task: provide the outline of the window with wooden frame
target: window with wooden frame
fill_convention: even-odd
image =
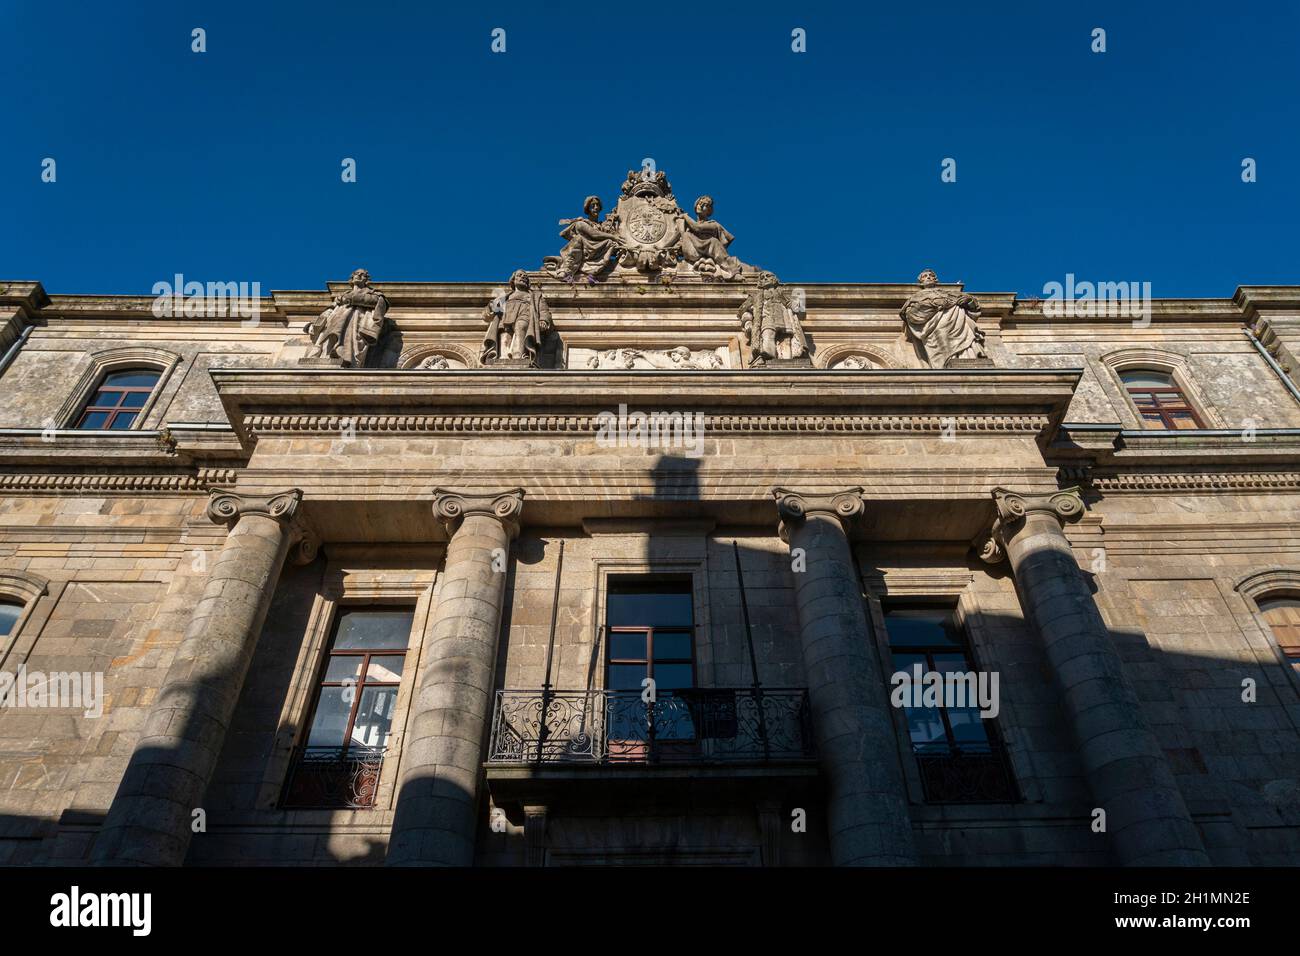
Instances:
[[[696,738],[690,693],[695,684],[693,597],[691,580],[612,580],[608,585],[606,605],[606,677],[609,759],[641,759],[655,756],[657,751],[688,745]],[[646,678],[655,682],[653,700],[643,699]]]
[[[340,607],[314,694],[306,734],[294,754],[281,805],[287,808],[361,808],[373,806],[389,737],[414,617],[414,608],[373,606]]]
[[[1120,372],[1120,378],[1141,419],[1142,427],[1150,429],[1184,430],[1205,428],[1202,420],[1171,373],[1152,369],[1131,369]]]
[[[1291,667],[1300,673],[1300,597],[1288,596],[1260,597],[1256,602],[1262,616],[1268,624],[1277,643],[1285,659]]]
[[[137,368],[109,372],[104,377],[84,407],[75,425],[76,429],[111,430],[129,430],[135,423],[140,411],[147,402],[162,374],[157,368]]]
[[[945,706],[941,699],[939,706],[904,706],[908,733],[927,803],[997,803],[1018,801],[1019,794],[993,718],[981,718],[979,706]],[[893,605],[884,607],[884,621],[894,673],[906,672],[915,679],[918,667],[921,674],[978,673],[969,645],[952,608],[930,605]]]

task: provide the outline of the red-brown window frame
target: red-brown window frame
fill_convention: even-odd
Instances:
[[[1147,416],[1152,415],[1158,418],[1160,427],[1166,430],[1182,430],[1178,423],[1187,419],[1177,419],[1170,413],[1185,413],[1199,430],[1206,427],[1199,413],[1171,373],[1155,369],[1143,369],[1133,368],[1120,371],[1121,381],[1137,412],[1139,420],[1144,428],[1151,428],[1156,424],[1155,419]],[[1169,378],[1174,384],[1166,386],[1131,384],[1123,380],[1126,374],[1138,374],[1159,375]],[[1138,400],[1145,398],[1150,403],[1145,405]],[[1171,397],[1177,401],[1161,400]]]
[[[403,657],[403,676],[405,676],[405,660],[408,650],[407,645],[397,649],[354,649],[333,650],[343,612],[367,610],[406,610],[407,605],[356,605],[341,607],[332,624],[327,649],[318,672],[318,678],[314,685],[312,706],[304,725],[304,732],[309,736],[321,699],[323,689],[329,687],[354,687],[354,697],[350,706],[348,720],[338,749],[344,754],[353,747],[352,735],[364,690],[374,687],[401,687],[401,677],[396,681],[373,681],[368,679],[370,657]],[[332,660],[337,657],[362,657],[360,670],[356,671],[361,677],[351,680],[325,681]],[[302,744],[308,747],[306,735]]]
[[[106,371],[98,381],[81,412],[74,427],[81,430],[88,416],[97,413],[105,413],[105,421],[102,427],[94,430],[113,430],[113,424],[119,415],[130,413],[132,426],[136,423],[139,415],[161,379],[161,372],[154,367],[143,366],[132,368],[117,368]],[[142,373],[155,375],[154,382],[149,386],[115,386],[108,390],[120,393],[116,403],[112,405],[96,405],[96,400],[107,384],[110,377],[120,374],[142,374]],[[127,406],[123,404],[127,394],[144,393],[146,397],[144,402],[137,406]]]

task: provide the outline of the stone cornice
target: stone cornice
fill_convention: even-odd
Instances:
[[[243,423],[251,436],[282,434],[336,434],[349,425],[358,433],[395,434],[507,434],[558,433],[578,435],[595,434],[600,426],[599,414],[522,414],[371,415],[343,416],[332,414],[249,415]],[[907,435],[976,434],[1040,435],[1050,422],[1047,416],[1018,415],[885,415],[753,414],[703,415],[704,431],[719,434],[785,433],[798,434],[888,434]]]
[[[501,522],[511,539],[518,535],[525,491],[520,487],[496,493],[482,494],[464,493],[436,487],[433,492],[433,510],[436,517],[443,525],[449,538],[453,536],[465,518],[472,515],[482,515],[494,518]]]
[[[127,471],[112,472],[105,469],[99,473],[46,473],[32,472],[0,474],[0,492],[15,493],[46,493],[69,494],[87,493],[104,494],[191,494],[209,492],[213,486],[231,483],[236,475],[235,469],[200,469],[194,473],[143,473]]]
[[[277,417],[312,414],[320,420],[377,417],[393,422],[407,415],[506,417],[517,415],[590,417],[626,404],[631,410],[703,412],[721,425],[727,413],[778,422],[814,418],[878,416],[884,430],[889,416],[933,421],[944,417],[970,422],[999,418],[1009,422],[998,431],[1021,431],[1044,419],[1043,442],[1063,415],[1082,373],[1079,369],[885,370],[836,370],[602,371],[584,370],[504,372],[490,369],[427,371],[402,370],[244,369],[220,368],[210,372],[236,434],[248,438],[251,415],[263,426]]]
[[[1089,487],[1105,494],[1133,492],[1152,493],[1218,492],[1224,491],[1241,492],[1300,489],[1300,471],[1248,472],[1181,472],[1125,473],[1093,475],[1088,482]]]
[[[1180,431],[1125,429],[1116,424],[1064,423],[1056,430],[1056,438],[1047,449],[1048,459],[1066,459],[1072,462],[1084,461],[1095,467],[1135,468],[1143,465],[1170,466],[1189,465],[1199,470],[1228,460],[1242,465],[1261,464],[1300,464],[1300,429],[1204,429]]]

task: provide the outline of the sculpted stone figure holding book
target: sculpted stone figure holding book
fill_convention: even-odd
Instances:
[[[307,353],[307,359],[328,358],[341,360],[344,368],[359,368],[364,366],[367,352],[385,331],[388,302],[384,295],[370,286],[370,274],[364,269],[358,269],[351,275],[351,289],[335,297],[332,306],[303,327],[315,346]]]

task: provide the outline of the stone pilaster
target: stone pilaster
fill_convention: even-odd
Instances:
[[[886,678],[870,640],[860,581],[855,570],[844,524],[864,513],[861,488],[830,495],[804,495],[783,489],[774,490],[781,521],[781,534],[804,569],[793,574],[802,648],[819,755],[828,779],[828,827],[832,858],[837,865],[912,865],[917,861],[893,722],[889,710]]]
[[[209,579],[151,709],[93,851],[91,860],[99,865],[179,866],[183,863],[192,836],[193,810],[200,808],[228,728],[282,568],[291,547],[297,545],[299,559],[308,560],[315,555],[315,541],[294,522],[302,494],[296,489],[273,495],[253,496],[214,490],[206,512],[211,520],[231,524],[229,536],[209,571]]]
[[[1001,488],[993,492],[997,515],[992,534],[981,556],[987,561],[1009,560],[1023,610],[1040,637],[1061,690],[1062,699],[1097,806],[1106,812],[1106,827],[1119,860],[1126,865],[1208,865],[1203,843],[1158,742],[1143,715],[1140,701],[1124,674],[1121,661],[1061,525],[1082,515],[1085,509],[1077,487],[1051,494],[1021,495]]]
[[[412,703],[411,731],[403,748],[403,767],[387,860],[388,865],[470,865],[473,861],[481,754],[492,707],[494,674],[506,581],[506,560],[512,539],[517,536],[524,492],[520,489],[489,495],[467,495],[436,488],[433,512],[445,525],[450,537],[420,683]]]

